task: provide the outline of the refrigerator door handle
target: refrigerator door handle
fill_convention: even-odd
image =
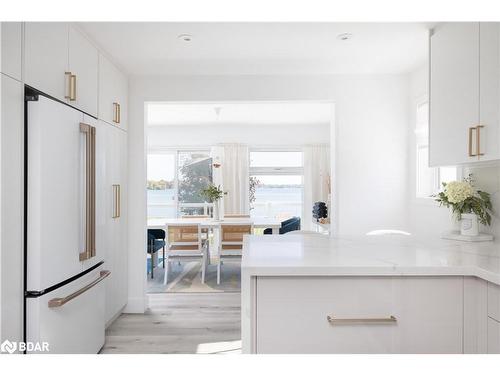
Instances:
[[[79,258],[82,261],[92,258],[96,255],[95,244],[95,150],[95,144],[96,128],[84,123],[80,123],[80,131],[85,134],[85,217],[85,222],[84,251],[80,253]]]
[[[99,283],[111,274],[111,271],[107,270],[100,271],[100,276],[95,280],[73,293],[69,295],[62,298],[56,298],[49,300],[48,305],[49,308],[61,307],[72,300],[76,298],[93,287]]]

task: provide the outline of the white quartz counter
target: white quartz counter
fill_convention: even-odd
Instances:
[[[331,238],[327,236],[304,234],[268,236],[248,236],[245,240],[242,264],[242,277],[265,276],[301,275],[320,276],[336,275],[341,276],[366,276],[370,275],[391,276],[437,276],[452,275],[475,276],[496,284],[500,285],[500,242],[485,242],[477,243],[463,242],[433,238],[427,239],[396,235],[351,237]]]

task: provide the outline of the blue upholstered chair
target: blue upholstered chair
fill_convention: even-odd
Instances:
[[[301,221],[300,217],[293,217],[291,218],[286,220],[281,223],[281,227],[279,230],[279,234],[284,234],[293,231],[300,230],[301,228]],[[272,234],[272,228],[268,228],[264,230],[264,234]]]
[[[165,244],[166,246],[165,237],[165,231],[161,229],[148,229],[148,238],[147,251],[151,256],[151,278],[155,277],[154,276],[153,271],[155,266],[154,261],[155,255],[159,250],[163,248],[163,268],[165,268]]]

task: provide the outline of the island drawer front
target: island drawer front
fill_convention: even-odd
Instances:
[[[488,301],[488,316],[500,322],[500,286],[496,285],[497,284],[488,283],[488,291],[487,295]]]
[[[488,354],[500,354],[500,322],[497,321],[491,318],[488,318],[488,344],[487,350],[488,348]]]
[[[256,287],[255,349],[257,353],[463,353],[463,277],[430,278],[426,277],[258,277]],[[335,319],[362,319],[354,322],[339,321]],[[328,315],[334,319],[332,323],[327,320]],[[374,322],[364,319],[383,319]],[[391,315],[396,321],[391,320]]]

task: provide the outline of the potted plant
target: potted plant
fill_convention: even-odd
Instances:
[[[213,219],[216,220],[220,220],[219,204],[220,198],[221,200],[223,196],[227,194],[227,193],[223,191],[220,187],[220,185],[216,186],[212,184],[209,184],[205,189],[201,190],[200,194],[206,198],[209,202],[213,203]]]
[[[492,205],[489,193],[474,189],[472,175],[470,175],[462,181],[454,181],[447,183],[443,183],[443,191],[436,195],[436,200],[441,205],[451,209],[456,218],[461,224],[461,234],[465,236],[477,236],[479,233],[479,222],[484,225],[491,225],[491,219]]]

